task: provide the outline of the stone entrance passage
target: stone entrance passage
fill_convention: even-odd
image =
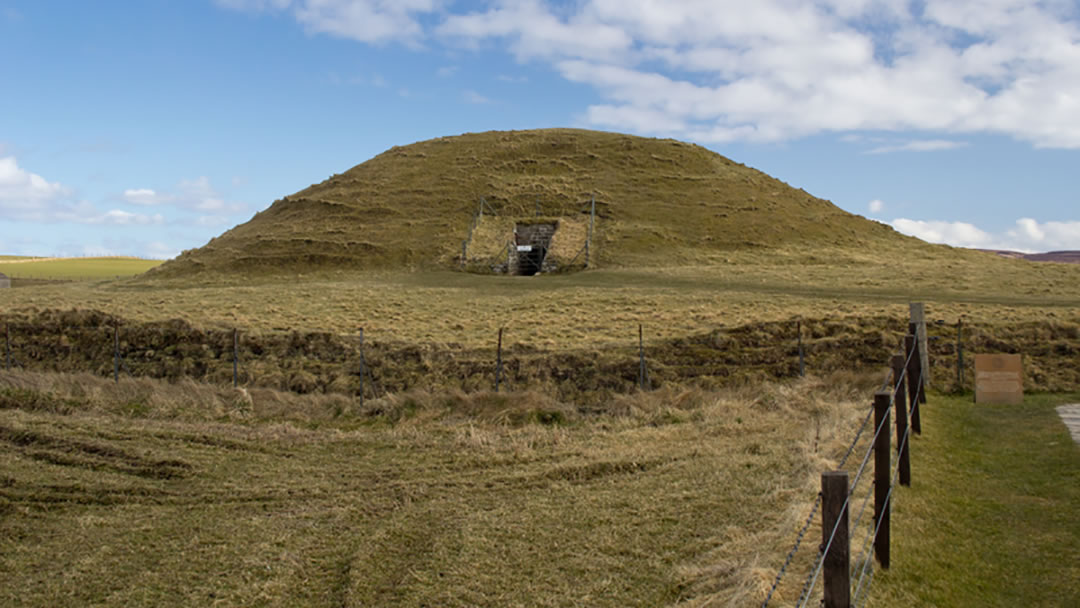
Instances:
[[[551,223],[531,223],[527,224],[519,223],[515,225],[514,234],[514,239],[516,250],[510,274],[526,276],[530,276],[540,273],[544,268],[544,263],[553,236],[558,226],[556,221]]]

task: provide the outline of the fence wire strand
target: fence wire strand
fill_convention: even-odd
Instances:
[[[859,512],[854,522],[850,528],[855,531],[858,527],[869,503],[870,499],[873,495],[874,488],[872,484],[860,507]],[[858,568],[857,565],[866,551],[869,540],[866,540],[858,558],[852,563],[852,567],[850,573],[853,575]],[[869,539],[871,533],[867,532],[867,538]]]
[[[853,440],[849,446],[843,458],[841,459],[837,468],[842,469],[855,449],[857,444],[869,422],[873,414],[873,408],[871,407],[859,428]]]
[[[852,488],[856,487],[864,472],[869,461],[870,457],[873,452],[872,446],[876,443],[879,436],[890,417],[886,416],[882,418],[882,419],[875,432],[871,441],[871,447],[868,448],[862,461],[851,484]],[[890,401],[890,408],[891,408],[895,400],[894,399]]]
[[[772,585],[766,597],[762,603],[760,608],[766,608],[771,600],[795,554],[798,550],[805,535],[812,523],[817,511],[821,504],[823,495],[819,492],[809,515],[800,531],[792,548],[789,552]]]
[[[866,593],[863,597],[861,602],[858,601],[858,597],[856,595],[854,598],[853,604],[857,607],[863,606],[868,601],[869,597],[869,590],[873,580],[874,574],[876,573],[876,569],[871,561],[869,569],[869,577],[867,582]]]
[[[886,495],[882,512],[875,523],[873,535],[869,538],[871,542],[875,541],[880,531],[882,520],[885,513],[891,510],[891,500],[899,473],[899,458],[895,458],[895,466],[892,471],[888,493]],[[853,597],[857,599],[860,592],[863,587],[863,583],[866,578],[868,569],[872,572],[872,560],[873,555],[871,551],[866,556],[856,587]],[[898,452],[907,449],[911,432],[911,428],[909,424],[900,442],[900,446]],[[866,590],[867,596],[869,593],[869,585]],[[918,381],[922,380],[921,373]],[[869,582],[867,579],[867,586]]]
[[[819,493],[808,518],[798,535],[795,544],[789,552],[774,581],[765,599],[760,608],[767,608],[786,571],[799,547],[821,503],[822,497]],[[813,590],[823,562],[823,558],[831,544],[836,531],[835,527],[824,550],[820,551],[811,574],[804,583],[797,606],[804,606]],[[873,446],[884,427],[885,418],[877,427],[871,443],[850,485],[844,508],[848,506],[868,463],[873,450]],[[855,450],[874,412],[873,407],[871,407],[846,451],[837,468],[842,469]],[[890,410],[895,404],[897,390],[906,377],[908,365],[917,349],[912,349],[901,373],[891,393],[889,406]],[[854,528],[861,519],[872,494],[872,487],[861,504]],[[882,386],[882,390],[890,386],[891,370],[887,374]]]

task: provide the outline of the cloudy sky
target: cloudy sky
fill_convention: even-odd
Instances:
[[[1080,3],[1071,0],[502,0],[472,2],[437,0],[0,0],[0,254],[57,255],[124,254],[166,258],[203,243],[281,197],[349,168],[394,145],[463,132],[569,126],[678,138],[699,143],[855,212],[928,240],[956,245],[1036,251],[1080,248]]]

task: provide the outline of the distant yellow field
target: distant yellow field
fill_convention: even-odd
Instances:
[[[0,256],[0,272],[13,278],[34,279],[88,280],[116,278],[137,275],[162,263],[162,260],[151,260],[128,257],[49,258],[6,256]]]

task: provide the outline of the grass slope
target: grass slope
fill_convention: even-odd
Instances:
[[[1054,408],[1058,404],[1080,402],[1080,394],[1056,396],[1044,395],[1028,396],[1021,406],[975,405],[969,397],[934,397],[923,413],[924,435],[915,439],[912,452],[912,488],[901,488],[892,518],[892,569],[878,573],[873,584],[870,606],[953,606],[957,607],[1076,606],[1080,593],[1080,525],[1076,508],[1080,501],[1080,447],[1072,441]]]
[[[318,268],[369,268],[453,267],[481,196],[502,216],[533,216],[537,210],[552,218],[584,219],[592,195],[597,199],[598,215],[594,262],[602,266],[668,266],[722,260],[726,251],[749,248],[804,248],[929,247],[879,224],[843,211],[831,204],[694,144],[575,129],[547,129],[531,131],[491,132],[439,138],[389,150],[360,165],[278,201],[245,223],[162,266],[158,275],[183,277],[202,270],[278,273]]]

